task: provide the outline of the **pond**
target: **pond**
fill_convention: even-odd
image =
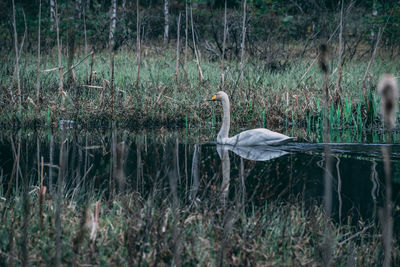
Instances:
[[[311,201],[322,202],[325,194],[324,187],[325,160],[323,144],[311,142],[294,142],[283,146],[268,148],[230,148],[212,144],[206,134],[198,132],[189,136],[183,131],[152,130],[135,132],[127,130],[93,130],[69,129],[62,131],[31,131],[3,132],[0,136],[0,169],[2,180],[3,197],[6,192],[11,175],[20,177],[13,182],[14,193],[21,183],[20,179],[28,179],[30,186],[38,185],[40,178],[41,159],[43,156],[43,182],[51,195],[58,179],[62,178],[67,192],[79,190],[86,193],[89,189],[107,196],[115,192],[134,190],[144,195],[151,194],[152,190],[162,188],[167,197],[173,187],[182,202],[201,201],[209,195],[211,191],[225,192],[229,199],[235,199],[239,193],[246,205],[264,205],[266,201],[278,199],[284,201],[290,198],[299,197],[307,202]],[[360,219],[366,220],[376,216],[376,210],[383,202],[385,194],[384,173],[382,150],[387,144],[373,143],[331,143],[332,153],[332,215],[338,220],[352,218],[356,221]],[[393,200],[398,208],[400,177],[400,145],[392,144],[391,149]],[[15,175],[15,159],[19,148],[19,175]],[[76,194],[72,193],[72,198],[81,199]],[[60,167],[64,176],[59,176]]]
[[[357,133],[339,130],[330,132],[335,143],[330,143],[331,155],[331,171],[326,175],[324,150],[327,144],[322,144],[318,134],[302,129],[290,129],[285,134],[300,136],[297,141],[282,146],[246,149],[218,146],[214,144],[215,129],[197,131],[156,129],[135,131],[124,129],[89,129],[71,128],[67,129],[25,130],[3,131],[0,135],[0,176],[1,182],[0,195],[3,202],[20,197],[25,187],[29,193],[37,189],[41,183],[46,187],[48,197],[55,196],[60,187],[69,202],[79,206],[89,199],[110,199],[119,194],[135,192],[145,199],[154,194],[187,208],[195,207],[201,203],[216,206],[222,203],[233,203],[249,213],[272,202],[292,203],[311,207],[316,204],[325,206],[334,223],[356,225],[362,223],[379,222],[379,213],[385,203],[386,190],[383,151],[390,148],[392,202],[395,234],[399,234],[400,174],[400,145],[396,144],[397,132],[392,135],[393,144],[387,146],[383,132]]]

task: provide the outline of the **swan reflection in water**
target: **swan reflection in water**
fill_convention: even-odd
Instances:
[[[283,156],[289,153],[272,147],[266,146],[258,146],[248,147],[225,145],[217,145],[216,148],[221,160],[223,180],[221,186],[222,198],[225,200],[227,197],[229,192],[230,176],[230,162],[229,151],[231,151],[239,156],[244,159],[255,161],[266,161],[274,159]],[[244,188],[244,182],[242,178],[242,185]],[[243,164],[243,161],[240,162]]]
[[[217,145],[217,151],[222,161],[223,158],[224,151],[231,151],[241,157],[241,158],[253,161],[266,161],[283,156],[284,155],[288,154],[288,152],[269,146],[255,146],[249,147],[239,146],[221,145]]]

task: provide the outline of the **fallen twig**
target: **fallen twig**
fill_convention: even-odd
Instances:
[[[103,89],[103,87],[101,86],[85,85],[83,85],[84,87],[91,88],[99,89]]]
[[[44,70],[39,71],[41,72],[49,72],[54,71],[59,69],[59,67],[57,67],[53,68]]]
[[[347,242],[361,235],[367,230],[373,227],[374,225],[375,224],[370,224],[370,225],[364,228],[360,231],[354,234],[346,239],[341,241],[342,242],[338,242],[338,246],[341,246]]]
[[[92,51],[77,63],[71,67],[65,72],[64,71],[63,76],[70,72],[72,70],[80,64],[86,59],[90,56],[94,54],[94,51]]]

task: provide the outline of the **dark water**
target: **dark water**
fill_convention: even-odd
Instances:
[[[299,141],[281,147],[241,149],[221,147],[209,143],[211,134],[188,133],[184,130],[175,132],[159,130],[134,132],[126,130],[94,130],[70,129],[68,130],[43,131],[21,130],[12,132],[4,131],[0,134],[0,171],[1,185],[0,196],[5,198],[17,195],[22,184],[28,183],[30,187],[39,186],[40,180],[41,159],[43,156],[43,183],[53,195],[61,174],[68,197],[77,202],[96,194],[102,195],[106,198],[121,192],[138,192],[144,196],[154,193],[165,194],[166,198],[172,193],[187,205],[195,205],[216,196],[238,201],[248,210],[275,200],[298,202],[308,204],[319,203],[324,204],[324,197],[329,196],[333,219],[340,223],[355,223],[372,220],[378,218],[378,211],[384,204],[386,191],[382,151],[382,147],[390,148],[393,210],[395,233],[398,233],[400,194],[400,145],[394,144],[390,146],[377,143],[330,143],[332,154],[332,170],[328,180],[324,179],[325,169],[324,145],[319,143]],[[368,138],[373,141],[384,142],[375,137],[361,137],[364,141]]]

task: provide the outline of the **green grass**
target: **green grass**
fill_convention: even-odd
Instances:
[[[301,80],[312,60],[298,62],[294,58],[291,65],[283,70],[272,72],[265,68],[263,62],[253,59],[247,61],[243,81],[238,83],[239,72],[237,62],[227,62],[226,84],[220,89],[220,71],[219,62],[214,62],[203,59],[202,68],[205,79],[201,84],[197,79],[198,74],[195,62],[189,57],[187,69],[188,73],[188,81],[184,80],[182,68],[177,82],[175,76],[175,60],[173,51],[157,48],[149,51],[147,56],[143,56],[140,83],[136,86],[136,55],[132,52],[125,50],[118,51],[115,58],[115,83],[116,91],[113,106],[108,82],[105,91],[101,102],[101,89],[83,87],[86,70],[84,62],[75,69],[77,79],[75,84],[65,84],[65,90],[68,94],[64,105],[61,104],[61,97],[58,93],[58,72],[41,73],[41,100],[38,107],[29,103],[28,96],[35,101],[36,71],[36,61],[33,55],[24,55],[21,62],[22,97],[23,101],[21,113],[17,113],[18,105],[11,101],[8,89],[11,83],[13,64],[12,57],[5,57],[4,63],[0,69],[0,77],[2,81],[2,96],[0,100],[0,122],[4,124],[9,123],[51,125],[62,119],[78,120],[81,124],[107,124],[114,120],[123,125],[193,125],[218,124],[220,108],[214,104],[206,102],[216,91],[225,90],[231,96],[233,118],[232,122],[234,126],[263,126],[274,127],[294,124],[314,128],[320,123],[323,110],[323,97],[321,76],[316,63]],[[328,113],[333,128],[342,128],[355,127],[363,129],[381,125],[378,114],[379,100],[374,91],[380,75],[386,72],[397,73],[396,59],[377,59],[370,72],[366,84],[370,91],[369,98],[374,109],[366,113],[363,101],[361,84],[368,61],[355,61],[347,63],[343,70],[341,105],[340,109],[332,105]],[[93,85],[102,86],[103,79],[110,80],[108,53],[102,52],[95,55],[94,69],[95,73]],[[42,69],[56,67],[56,52],[42,58]],[[329,78],[332,95],[336,81],[336,71]],[[78,54],[76,61],[84,55]]]

